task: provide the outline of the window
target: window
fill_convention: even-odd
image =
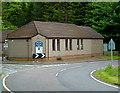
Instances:
[[[83,50],[83,39],[81,39],[81,50]]]
[[[65,43],[66,50],[68,50],[68,38],[67,40],[66,38]]]
[[[77,38],[77,50],[80,50],[79,38],[78,40]]]
[[[53,39],[52,42],[52,48],[54,52],[55,50],[55,39]]]
[[[57,39],[57,50],[60,51],[60,39]]]
[[[70,42],[70,50],[72,50],[72,40],[71,38],[69,44]]]

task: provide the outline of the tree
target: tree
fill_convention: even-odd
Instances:
[[[18,28],[25,24],[26,24],[34,20],[38,21],[53,22],[67,23],[71,23],[79,25],[88,26],[92,27],[93,29],[99,33],[101,33],[105,38],[105,42],[107,42],[112,38],[116,41],[114,42],[118,42],[120,36],[119,32],[120,24],[120,11],[119,13],[120,7],[120,3],[118,2],[90,2],[92,3],[84,2],[3,2],[2,13],[3,14],[2,18],[3,22],[2,21],[3,27],[3,29],[10,30]]]
[[[111,39],[109,38],[113,38],[115,41],[117,45],[117,49],[119,49],[119,43],[118,43],[120,39],[119,37],[120,37],[119,31],[120,27],[120,11],[119,13],[120,7],[120,3],[118,2],[105,2],[107,3],[103,2],[97,2],[93,3],[89,3],[89,8],[90,6],[92,10],[89,10],[87,15],[86,13],[86,17],[85,24],[89,24],[89,26],[90,26],[98,32],[102,34],[105,38],[104,41],[108,43],[108,41]]]

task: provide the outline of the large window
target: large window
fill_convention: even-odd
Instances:
[[[67,40],[66,38],[65,43],[66,50],[68,50],[68,38]]]
[[[53,39],[52,42],[52,48],[54,52],[55,50],[55,39]]]
[[[77,39],[77,50],[80,50],[80,46],[79,39]]]
[[[81,39],[81,50],[83,50],[83,39]]]
[[[57,39],[57,51],[60,51],[60,39]]]
[[[70,50],[72,50],[72,40],[71,38],[69,44],[70,42],[69,46],[70,44]]]
[[[77,50],[81,50],[79,49],[83,50],[83,39],[77,39]]]

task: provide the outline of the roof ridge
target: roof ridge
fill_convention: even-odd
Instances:
[[[37,28],[36,25],[35,21],[33,21],[33,23],[37,32],[38,33],[39,33]]]
[[[46,36],[40,33],[36,25],[36,22],[41,22],[39,21],[33,21],[34,24],[37,31],[37,34],[40,34],[42,36],[46,37]]]
[[[49,22],[39,21],[32,21],[35,22],[39,22],[44,23],[48,23],[61,24],[71,25],[75,25],[77,24],[69,23],[62,23],[50,21]]]

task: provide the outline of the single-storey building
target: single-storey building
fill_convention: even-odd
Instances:
[[[9,47],[8,56],[10,58],[32,58],[33,54],[36,53],[44,53],[46,56],[46,58],[64,58],[69,56],[73,56],[90,55],[102,55],[103,53],[103,36],[102,36],[91,28],[90,27],[82,26],[78,26],[74,24],[63,23],[49,22],[33,21],[31,22],[8,34],[8,43]],[[41,42],[41,46],[37,46],[36,42]]]

